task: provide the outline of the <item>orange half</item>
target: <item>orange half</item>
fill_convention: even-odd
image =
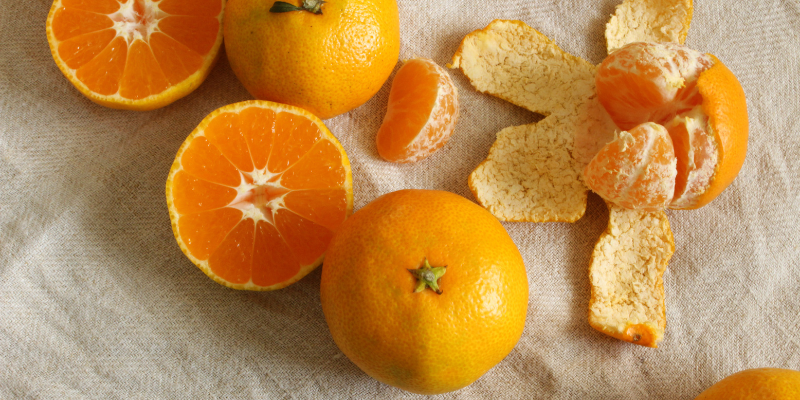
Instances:
[[[295,282],[320,265],[332,236],[353,210],[352,179],[349,160],[342,146],[317,117],[301,108],[264,101],[248,101],[222,107],[206,117],[181,146],[167,179],[166,194],[174,234],[179,245],[188,258],[213,280],[230,288],[252,290],[275,290]]]
[[[53,58],[67,79],[82,93],[94,102],[112,108],[136,110],[149,110],[165,106],[193,91],[203,82],[217,58],[222,39],[221,20],[223,16],[224,0],[54,0],[46,23],[47,35]]]

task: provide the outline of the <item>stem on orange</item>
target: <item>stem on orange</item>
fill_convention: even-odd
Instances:
[[[442,290],[438,287],[438,279],[444,275],[446,271],[447,266],[437,267],[432,267],[426,257],[423,262],[423,266],[417,269],[407,269],[418,281],[414,291],[416,293],[423,291],[426,287],[429,288],[438,294],[442,294]]]
[[[323,0],[303,0],[302,5],[298,7],[292,4],[281,1],[276,1],[270,9],[269,11],[275,13],[279,13],[297,11],[307,11],[316,14],[322,14],[321,6],[326,2]]]

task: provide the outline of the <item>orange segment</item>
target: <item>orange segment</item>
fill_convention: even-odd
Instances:
[[[165,0],[161,1],[137,0],[54,0],[46,25],[48,40],[54,60],[68,80],[83,94],[96,103],[113,108],[137,110],[149,110],[164,106],[190,93],[205,79],[217,57],[222,38],[221,22],[225,0]]]
[[[598,99],[617,125],[624,130],[649,122],[666,126],[672,143],[676,165],[676,175],[672,182],[660,182],[663,187],[674,186],[674,192],[666,207],[678,209],[693,209],[703,206],[719,195],[736,177],[744,161],[748,137],[748,120],[745,96],[741,86],[735,76],[716,58],[674,43],[631,43],[610,54],[598,68],[596,78]],[[610,189],[622,181],[611,174],[600,175],[599,168],[600,163],[624,163],[630,161],[624,158],[616,161],[595,161],[591,187],[608,200],[623,207],[653,209],[661,204],[661,200],[621,199]],[[601,151],[596,157],[612,157],[625,152]],[[647,191],[651,189],[643,187],[630,189],[633,193],[638,190]],[[587,173],[591,172],[588,166],[584,173],[588,183]]]
[[[114,39],[116,35],[114,30],[110,29],[106,29],[77,36],[62,42],[58,50],[59,55],[70,69],[77,69],[93,59]]]
[[[237,284],[243,284],[250,280],[253,261],[253,250],[255,231],[255,224],[252,219],[248,218],[243,220],[232,230],[227,235],[223,241],[210,257],[208,262],[212,272],[221,278],[229,282]]]
[[[264,101],[249,101],[222,107],[206,117],[181,146],[167,181],[167,202],[177,242],[189,259],[215,281],[232,288],[254,290],[272,290],[290,285],[320,265],[333,234],[352,211],[353,205],[351,172],[348,158],[340,144],[317,117],[300,108]]]
[[[387,161],[407,163],[417,161],[427,157],[444,145],[452,134],[459,113],[457,91],[446,71],[430,59],[413,59],[406,62],[397,73],[392,83],[386,115],[377,135],[376,141],[379,154]]]
[[[199,137],[188,145],[180,161],[184,169],[189,173],[201,179],[232,187],[238,186],[241,182],[239,171],[223,156],[221,152],[204,137]]]
[[[278,231],[287,243],[293,254],[302,264],[307,264],[314,263],[317,259],[323,255],[334,233],[326,228],[304,218],[288,210],[278,210],[275,215],[275,225]]]
[[[584,178],[587,186],[605,199],[626,208],[651,211],[663,209],[670,203],[674,194],[677,162],[671,140],[667,131],[663,126],[651,122],[642,124],[627,132],[623,131],[615,140],[605,145],[584,169]]]
[[[174,198],[176,211],[182,214],[189,214],[207,211],[227,206],[235,199],[237,193],[234,189],[199,179],[183,171],[179,171],[174,178]]]
[[[196,214],[188,214],[180,216],[177,222],[177,231],[180,236],[186,239],[184,243],[191,256],[201,259],[206,259],[216,250],[233,227],[237,225],[241,219],[242,215],[242,211],[232,208],[222,208]]]
[[[169,87],[169,83],[166,78],[154,56],[149,46],[140,40],[135,40],[129,49],[124,72],[120,81],[120,87],[119,94],[123,97],[136,100],[142,99],[154,94],[160,93]]]
[[[253,284],[262,287],[269,287],[290,281],[300,273],[300,263],[294,256],[286,243],[273,224],[268,223],[265,221],[260,221],[257,225],[256,237],[254,246],[252,276]]]

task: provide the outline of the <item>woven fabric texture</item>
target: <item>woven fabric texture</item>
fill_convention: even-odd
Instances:
[[[423,398],[377,382],[359,370],[338,350],[328,331],[319,301],[320,268],[287,289],[264,293],[234,291],[211,281],[181,253],[172,234],[164,193],[165,181],[178,147],[203,117],[220,106],[252,98],[236,79],[223,53],[207,80],[195,92],[169,106],[150,112],[115,111],[85,99],[62,75],[51,56],[44,31],[50,0],[0,1],[0,354],[0,398],[139,398],[146,399],[229,398],[310,399]],[[523,337],[508,357],[471,386],[435,399],[691,399],[713,383],[741,369],[770,366],[800,370],[800,50],[800,4],[795,0],[740,2],[697,0],[686,45],[716,55],[738,76],[747,95],[750,123],[749,154],[737,179],[717,200],[697,211],[668,211],[677,248],[665,275],[667,331],[658,349],[643,348],[604,336],[587,325],[589,282],[587,272],[592,248],[608,222],[608,211],[600,198],[591,194],[585,216],[575,223],[504,223],[525,259],[530,287],[529,313]],[[352,163],[356,210],[382,194],[405,188],[441,189],[473,199],[467,185],[468,174],[485,158],[498,130],[535,121],[542,117],[473,89],[461,71],[449,70],[460,94],[461,112],[454,136],[444,148],[422,162],[400,166],[380,160],[374,138],[386,109],[390,81],[372,99],[353,111],[325,122],[345,147]],[[551,38],[565,50],[596,64],[605,56],[604,28],[618,1],[484,0],[452,1],[400,0],[401,58],[425,57],[447,64],[463,37],[497,18],[522,20]]]

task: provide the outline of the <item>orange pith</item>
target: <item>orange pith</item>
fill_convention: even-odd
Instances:
[[[386,116],[378,132],[376,140],[379,154],[387,161],[405,163],[417,161],[427,157],[444,145],[452,134],[459,113],[457,93],[455,87],[446,71],[431,60],[418,58],[407,61],[400,69],[393,79]]]
[[[178,153],[167,182],[167,199],[175,236],[184,253],[211,278],[226,286],[238,289],[269,290],[285,287],[301,278],[320,264],[332,235],[352,211],[352,180],[348,158],[340,144],[317,117],[299,108],[263,101],[249,101],[222,107],[205,118],[186,140]]]
[[[172,102],[194,90],[206,77],[217,56],[222,37],[221,22],[224,4],[223,0],[54,0],[47,22],[47,35],[53,57],[65,76],[85,95],[97,103],[114,108],[145,110],[157,108]]]
[[[677,174],[668,182],[662,182],[662,186],[675,188],[666,200],[652,192],[645,198],[629,198],[610,189],[624,184],[622,177],[595,169],[607,162],[593,160],[584,172],[589,187],[606,199],[626,208],[654,210],[666,207],[676,209],[692,209],[701,207],[715,198],[734,180],[743,163],[747,147],[748,129],[746,103],[743,90],[733,74],[716,58],[673,43],[631,43],[612,53],[599,67],[596,78],[598,98],[620,129],[633,132],[645,123],[655,123],[666,128],[671,146],[671,154],[664,153],[659,156],[674,158]],[[595,158],[615,157],[630,158],[630,154],[622,155],[619,148],[608,144]]]

